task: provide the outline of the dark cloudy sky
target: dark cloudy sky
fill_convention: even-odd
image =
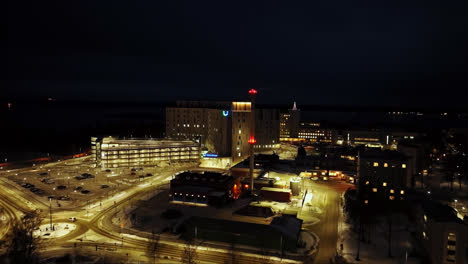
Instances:
[[[7,73],[2,82],[7,97],[53,97],[61,99],[86,99],[171,100],[179,98],[243,98],[250,87],[259,88],[261,102],[288,102],[294,99],[303,104],[411,104],[436,105],[466,104],[461,92],[468,87],[468,0],[434,1],[411,0],[379,1],[372,0],[280,1],[250,1],[246,4],[235,1],[83,1],[10,1],[7,6],[7,40],[5,44]]]

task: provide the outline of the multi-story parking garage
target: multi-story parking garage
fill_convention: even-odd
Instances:
[[[197,161],[201,158],[200,149],[200,144],[189,140],[173,140],[151,139],[122,139],[111,137],[97,138],[91,137],[92,155],[95,159],[96,165],[104,169],[109,168],[127,167],[148,166],[152,166],[164,162]]]

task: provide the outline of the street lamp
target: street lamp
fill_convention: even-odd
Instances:
[[[49,198],[49,204],[50,220],[50,228],[51,232],[53,230],[52,217],[52,211],[51,200],[53,199]]]

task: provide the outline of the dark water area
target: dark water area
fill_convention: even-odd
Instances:
[[[0,134],[0,163],[6,161],[25,160],[54,155],[71,155],[87,151],[90,147],[90,137],[112,135],[130,137],[165,137],[165,106],[173,106],[176,102],[65,102],[44,100],[38,101],[13,102],[9,108],[7,101],[1,101],[0,114],[1,125]],[[339,129],[363,129],[372,128],[395,129],[414,131],[426,131],[432,129],[459,127],[468,128],[465,111],[453,110],[448,111],[446,116],[442,115],[445,110],[439,109],[426,110],[422,115],[391,115],[395,109],[378,109],[343,107],[319,107],[307,106],[301,106],[301,118],[303,122],[319,122],[327,127]],[[258,107],[275,108],[286,110],[292,106],[286,105],[259,105]]]
[[[157,137],[163,137],[165,128],[164,118],[164,110],[167,104],[129,103],[114,102],[110,103],[88,102],[63,102],[48,101],[44,102],[13,102],[10,108],[6,107],[7,103],[2,106],[0,117],[2,121],[2,128],[0,134],[0,162],[8,157],[8,161],[21,160],[42,157],[46,155],[69,155],[83,152],[90,149],[90,136],[110,135],[142,137],[148,136]]]

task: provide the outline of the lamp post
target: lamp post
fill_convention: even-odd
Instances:
[[[52,215],[52,211],[51,200],[53,199],[49,198],[49,205],[50,221],[50,228],[51,232],[53,230]]]
[[[255,98],[257,93],[258,92],[254,89],[249,90],[249,92],[251,101],[251,105],[250,126],[250,138],[248,142],[250,146],[249,150],[250,160],[249,172],[250,176],[250,183],[251,193],[253,196],[254,192],[254,178],[253,174],[254,168],[254,146],[256,142],[255,137]]]

